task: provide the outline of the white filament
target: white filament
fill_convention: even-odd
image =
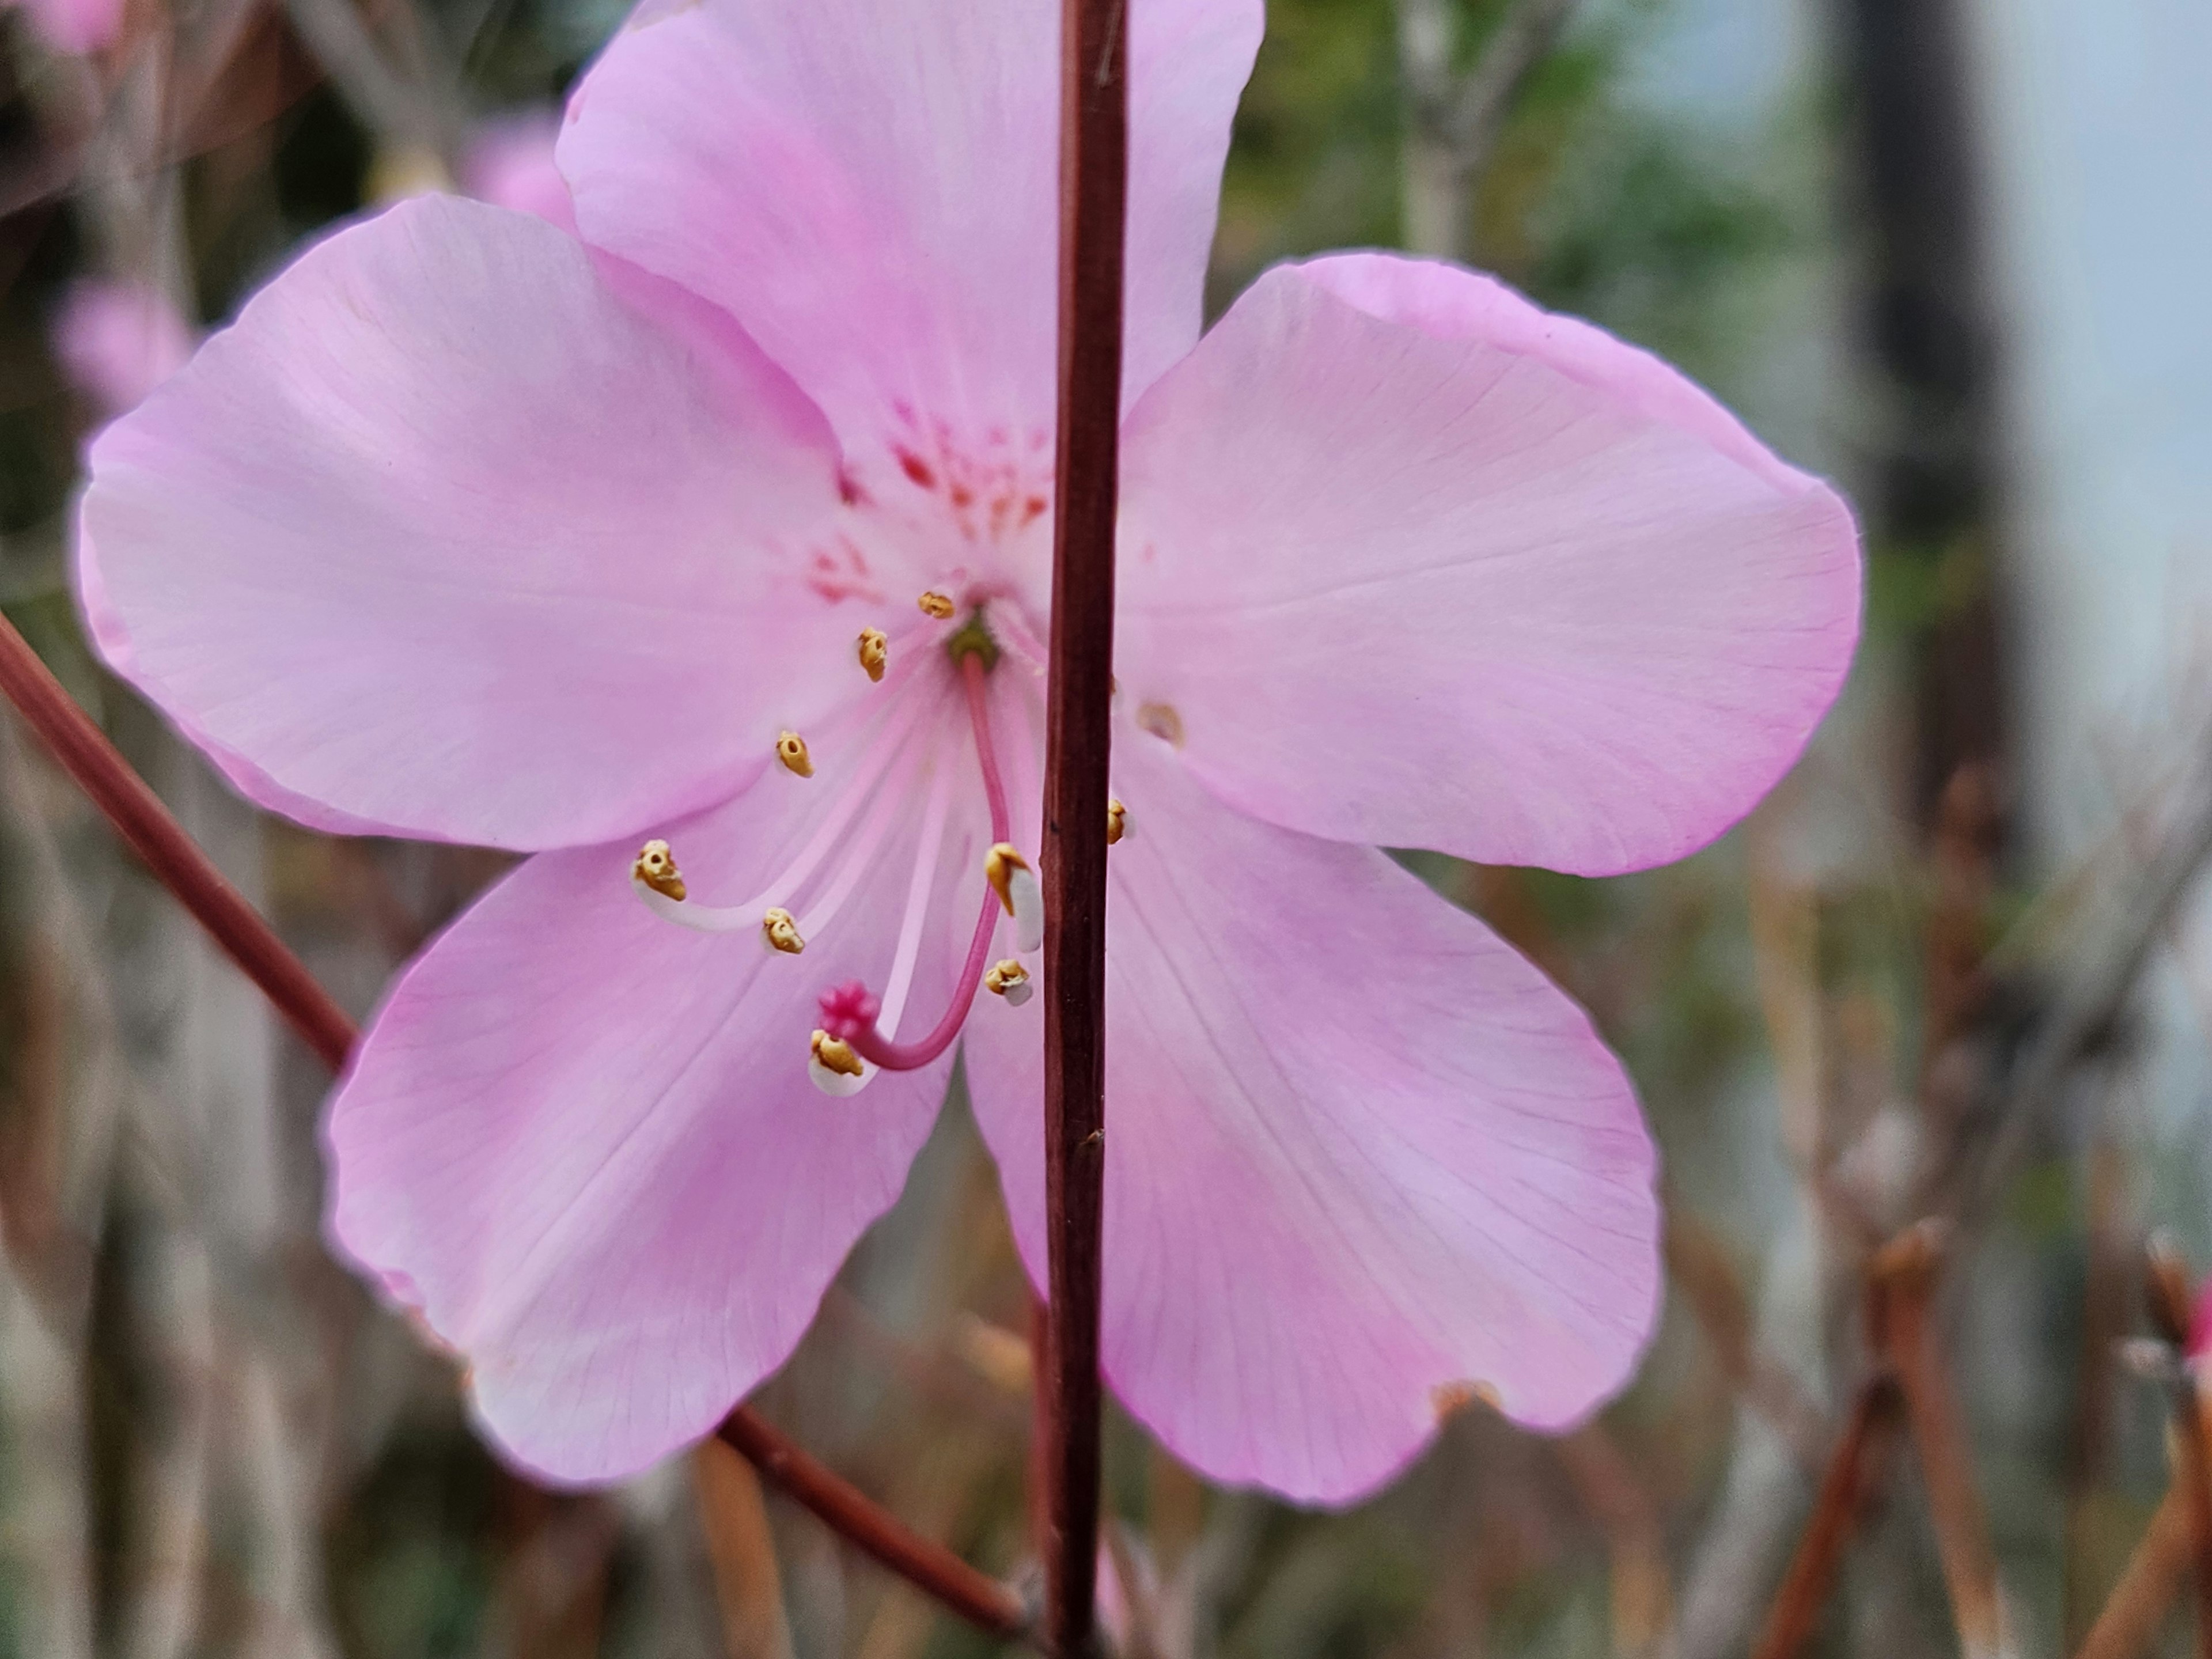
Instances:
[[[927,696],[899,699],[864,752],[851,779],[793,860],[759,893],[739,903],[719,906],[673,899],[632,877],[632,888],[656,915],[683,927],[706,933],[725,933],[759,927],[766,909],[773,906],[788,907],[788,901],[831,850],[853,818],[884,781],[892,752],[901,746],[922,713],[942,701]],[[811,915],[799,931],[811,938],[818,925]]]
[[[895,1040],[899,1021],[910,992],[930,896],[950,811],[952,766],[941,761],[936,763],[892,964],[877,1021],[877,1030],[887,1039]]]

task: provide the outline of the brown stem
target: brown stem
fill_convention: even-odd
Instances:
[[[80,710],[13,626],[0,617],[0,689],[58,760],[160,879],[258,986],[333,1071],[343,1069],[358,1035],[351,1021],[264,920],[228,884],[96,726]],[[985,1631],[1009,1638],[1024,1636],[1030,1621],[1018,1595],[939,1546],[922,1539],[740,1406],[718,1431],[721,1438],[752,1460],[763,1474],[848,1541]]]
[[[1963,1430],[1944,1368],[1929,1334],[1929,1308],[1942,1253],[1942,1231],[1925,1222],[1904,1231],[1876,1256],[1870,1273],[1883,1287],[1877,1335],[1902,1389],[1929,1501],[1930,1512],[1963,1656],[1967,1659],[1993,1659],[2006,1645],[1995,1559]]]
[[[2099,1133],[2089,1155],[2089,1193],[2080,1347],[2075,1363],[2076,1392],[2068,1444],[2063,1571],[2061,1581],[2064,1638],[2069,1649],[2086,1639],[2092,1613],[2090,1567],[2093,1502],[2112,1431],[2113,1358],[2130,1309],[2130,1281],[2137,1252],[2125,1241],[2121,1195],[2124,1180],[2121,1153],[2108,1134]]]
[[[2175,1477],[2187,1492],[2197,1605],[2197,1650],[2199,1659],[2212,1659],[2212,1450],[2192,1370],[2185,1362],[2173,1385],[2173,1426],[2177,1445]],[[2154,1328],[2179,1356],[2190,1331],[2192,1300],[2185,1268],[2175,1250],[2160,1242],[2151,1246],[2147,1264],[2148,1303]]]
[[[0,690],[151,872],[177,898],[276,1006],[313,1052],[335,1070],[342,1067],[355,1036],[351,1021],[258,915],[192,841],[95,724],[83,713],[11,623],[0,617]]]
[[[1898,1414],[1896,1383],[1886,1370],[1878,1370],[1862,1385],[1829,1460],[1811,1516],[1753,1652],[1754,1659],[1794,1659],[1812,1633],[1832,1584],[1844,1547],[1857,1524]]]
[[[2117,1584],[2076,1651],[2075,1659],[2133,1659],[2148,1648],[2190,1567],[2193,1547],[2190,1505],[2178,1473]]]
[[[915,1534],[748,1408],[739,1406],[718,1427],[717,1437],[750,1461],[765,1480],[809,1510],[857,1548],[937,1599],[944,1606],[990,1634],[1011,1640],[1025,1639],[1031,1626],[1028,1610],[1016,1592],[975,1568],[951,1551]]]
[[[1128,0],[1062,0],[1061,184],[1056,501],[1048,702],[1042,880],[1044,901],[1045,1097],[1049,1313],[1042,1411],[1048,1636],[1054,1651],[1073,1658],[1093,1646],[1100,1472],[1099,1317],[1104,1155],[1103,1098],[1108,778],[1127,172]]]

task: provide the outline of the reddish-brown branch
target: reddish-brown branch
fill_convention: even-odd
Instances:
[[[740,1406],[725,1419],[716,1432],[720,1439],[746,1457],[768,1481],[815,1514],[853,1546],[935,1597],[943,1605],[984,1631],[1008,1640],[1024,1639],[1031,1626],[1028,1610],[1018,1595],[942,1546],[919,1536],[748,1408]]]
[[[1048,1638],[1055,1653],[1078,1656],[1092,1647],[1100,1474],[1099,1314],[1104,1155],[1103,1104],[1107,810],[1127,167],[1128,0],[1063,0],[1060,259],[1056,495],[1042,859],[1044,902],[1045,1093],[1049,1313],[1042,1408]]]
[[[1967,1659],[1983,1659],[2005,1650],[2004,1624],[1995,1560],[1964,1431],[1941,1358],[1929,1338],[1929,1306],[1942,1256],[1942,1233],[1933,1224],[1923,1223],[1906,1231],[1881,1251],[1869,1271],[1881,1289],[1875,1303],[1881,1313],[1875,1334],[1902,1389],[1929,1498],[1930,1513],[1961,1648]]]
[[[1771,1607],[1753,1652],[1754,1659],[1793,1659],[1812,1634],[1850,1538],[1857,1525],[1870,1492],[1881,1454],[1886,1451],[1898,1413],[1899,1397],[1893,1378],[1884,1369],[1871,1376],[1861,1388],[1828,1462],[1808,1522]]]
[[[154,875],[169,889],[294,1027],[308,1046],[334,1070],[343,1066],[355,1030],[349,1018],[176,822],[149,787],[134,772],[100,729],[83,713],[10,623],[0,617],[0,688],[58,762],[86,793]]]
[[[228,884],[95,725],[81,711],[11,624],[0,617],[0,688],[51,751],[138,854],[334,1071],[343,1069],[358,1034],[351,1021],[259,915]],[[720,1437],[753,1462],[764,1475],[850,1542],[958,1614],[994,1635],[1022,1638],[1031,1623],[1019,1596],[948,1551],[914,1533],[741,1406],[721,1425]]]
[[[2078,1649],[2075,1659],[2135,1659],[2149,1648],[2190,1567],[2193,1548],[2190,1504],[2179,1470],[2122,1576]]]
[[[2212,1449],[2192,1370],[2184,1364],[2172,1387],[2174,1398],[2172,1416],[2177,1452],[2174,1478],[2186,1490],[2194,1563],[2197,1618],[2197,1651],[2200,1659],[2212,1659]],[[2192,1300],[2186,1270],[2176,1252],[2163,1244],[2153,1244],[2147,1263],[2148,1304],[2154,1328],[2179,1357],[2186,1342],[2191,1321]]]

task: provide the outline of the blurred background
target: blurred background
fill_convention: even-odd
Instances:
[[[1206,1488],[1124,1420],[1109,1424],[1109,1602],[1125,1651],[1182,1656],[1735,1656],[1751,1648],[1810,1512],[1820,1467],[1875,1360],[1861,1312],[1871,1256],[1905,1223],[1946,1223],[1929,1329],[1954,1407],[1948,1456],[1899,1434],[1868,1463],[1868,1498],[1809,1650],[1900,1659],[1960,1651],[1929,1503],[1968,1470],[1994,1554],[2006,1653],[2073,1653],[2143,1534],[2167,1482],[2165,1401],[2118,1349],[2140,1328],[2141,1243],[2155,1228],[2212,1261],[2212,916],[2191,884],[2212,831],[2212,12],[2201,0],[1271,0],[1269,34],[1238,124],[1215,261],[1217,306],[1274,258],[1352,243],[1462,257],[1682,363],[1793,461],[1843,481],[1869,543],[1869,637],[1846,698],[1791,780],[1723,843],[1681,866],[1604,884],[1408,856],[1577,994],[1631,1066],[1666,1155],[1671,1295],[1636,1384],[1596,1422],[1559,1441],[1528,1437],[1472,1404],[1394,1489],[1343,1515]],[[985,1647],[712,1447],[614,1492],[554,1497],[503,1473],[468,1431],[453,1374],[322,1252],[315,1121],[325,1078],[28,742],[0,724],[0,1656],[954,1656]],[[621,20],[620,0],[12,0],[0,33],[0,605],[352,1009],[501,866],[472,851],[324,839],[246,810],[87,655],[64,575],[82,446],[323,227],[416,189],[454,188],[558,216],[549,140],[561,93]],[[990,1169],[957,1091],[899,1207],[862,1244],[763,1411],[921,1529],[1018,1581],[1026,1565],[1027,1301]],[[2187,1648],[2179,1610],[2152,1641]]]

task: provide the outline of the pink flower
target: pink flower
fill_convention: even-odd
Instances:
[[[1030,1272],[1042,1281],[1041,1011],[1018,979],[1035,887],[1000,860],[1013,918],[983,878],[994,843],[1036,851],[1054,347],[1057,8],[1028,0],[706,0],[623,33],[574,96],[560,149],[583,242],[520,215],[443,198],[410,201],[311,250],[95,450],[81,547],[84,605],[104,650],[257,800],[322,828],[478,842],[535,854],[427,951],[393,988],[329,1115],[334,1239],[471,1362],[475,1409],[510,1456],[556,1478],[617,1477],[698,1436],[789,1354],[854,1238],[896,1198],[960,1053]],[[1859,562],[1846,508],[1662,363],[1466,270],[1373,253],[1272,270],[1200,340],[1200,289],[1231,113],[1261,29],[1258,0],[1144,0],[1133,9],[1133,206],[1114,790],[1127,816],[1112,856],[1104,1358],[1120,1397],[1178,1454],[1212,1476],[1332,1502],[1370,1490],[1419,1450],[1444,1408],[1478,1392],[1535,1428],[1571,1425],[1622,1385],[1650,1330],[1659,1290],[1653,1152],[1626,1079],[1579,1011],[1513,951],[1374,848],[1401,844],[1595,875],[1678,858],[1721,833],[1790,765],[1843,678],[1856,634]]]
[[[191,325],[167,296],[146,284],[94,276],[76,282],[67,291],[52,322],[53,349],[68,379],[88,398],[97,416],[104,420],[135,407],[152,389],[183,366],[191,356],[196,337]]]
[[[120,31],[125,12],[124,0],[12,0],[25,11],[40,38],[54,52],[79,58],[96,52],[111,45]]]
[[[576,228],[568,188],[555,162],[555,148],[561,125],[558,112],[550,108],[528,107],[489,117],[476,125],[460,158],[459,183],[466,193],[483,202],[538,216],[574,234]]]

